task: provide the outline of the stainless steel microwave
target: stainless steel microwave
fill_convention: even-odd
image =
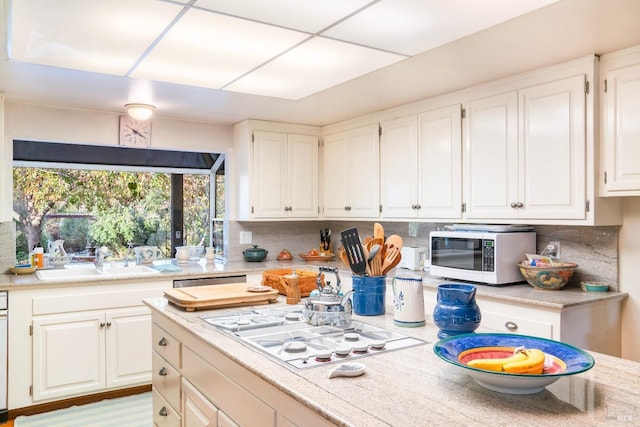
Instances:
[[[516,263],[526,259],[526,253],[536,254],[536,233],[531,231],[525,232],[488,232],[466,231],[448,231],[431,231],[430,236],[430,274],[434,276],[497,285],[520,282],[524,281]]]

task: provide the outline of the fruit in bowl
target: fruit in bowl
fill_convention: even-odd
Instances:
[[[532,266],[528,261],[524,261],[518,264],[518,268],[528,284],[536,289],[553,290],[557,290],[563,288],[569,281],[573,275],[578,265],[572,262],[558,261],[553,261],[552,265]]]

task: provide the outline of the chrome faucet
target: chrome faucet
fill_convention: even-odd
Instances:
[[[95,265],[98,270],[102,271],[104,266],[104,259],[109,256],[111,256],[111,254],[109,250],[106,246],[101,246],[96,252],[96,256]]]

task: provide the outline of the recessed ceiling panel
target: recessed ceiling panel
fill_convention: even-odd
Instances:
[[[382,0],[325,32],[325,36],[413,56],[461,38],[559,0]]]
[[[312,33],[316,33],[334,23],[374,1],[370,0],[245,0],[241,1],[235,0],[198,0],[194,6],[205,8],[236,16],[245,17],[249,19]]]
[[[11,2],[9,40],[9,56],[13,60],[73,69],[120,75],[124,75],[182,9],[181,6],[153,0],[80,0],[17,0]]]
[[[230,85],[224,88],[233,91],[290,99],[299,99],[346,81],[405,59],[405,57],[398,55],[320,37],[315,37]]]
[[[148,79],[217,89],[239,77],[273,57],[303,41],[309,35],[299,32],[275,27],[201,10],[191,9],[182,18],[164,37],[132,73],[132,77]]]

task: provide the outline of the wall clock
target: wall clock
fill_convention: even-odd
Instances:
[[[120,125],[119,142],[121,146],[138,147],[147,147],[150,145],[151,135],[151,120],[136,120],[126,115],[122,115],[120,118]]]

